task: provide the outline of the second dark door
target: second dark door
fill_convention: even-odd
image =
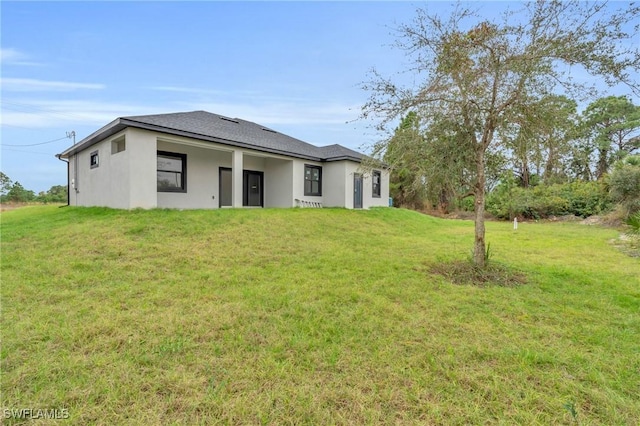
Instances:
[[[263,172],[243,170],[243,206],[250,206],[263,207],[263,180],[264,176]]]

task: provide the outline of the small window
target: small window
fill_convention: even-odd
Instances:
[[[372,174],[372,196],[375,198],[380,198],[381,196],[381,172],[376,170],[374,170]]]
[[[113,140],[111,146],[111,151],[112,155],[120,152],[125,151],[126,147],[125,142],[125,135]]]
[[[186,154],[157,151],[157,192],[186,192]]]
[[[99,166],[99,156],[98,151],[94,151],[90,153],[90,167],[91,169],[96,168]]]
[[[305,165],[304,174],[304,196],[322,196],[322,167],[318,166],[310,165]]]

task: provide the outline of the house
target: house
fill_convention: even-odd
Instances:
[[[106,206],[116,208],[169,208],[202,209],[229,207],[330,207],[363,208],[388,205],[389,187],[389,173],[382,167],[375,169],[361,167],[364,155],[339,145],[318,147],[249,121],[227,117],[203,111],[137,116],[118,118],[56,156],[68,163],[69,205]]]

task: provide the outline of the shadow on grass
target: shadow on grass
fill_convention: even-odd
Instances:
[[[478,267],[469,261],[461,260],[455,260],[453,261],[443,261],[432,263],[426,265],[429,273],[441,276],[452,283],[459,285],[469,285],[481,287],[499,286],[502,287],[514,287],[528,283],[528,276],[522,272],[500,264],[495,262],[491,262],[483,268]]]

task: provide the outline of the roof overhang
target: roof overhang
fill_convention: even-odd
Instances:
[[[68,158],[73,155],[123,130],[128,126],[124,123],[122,118],[118,118],[80,141],[67,149],[61,153],[55,156],[59,158]]]

